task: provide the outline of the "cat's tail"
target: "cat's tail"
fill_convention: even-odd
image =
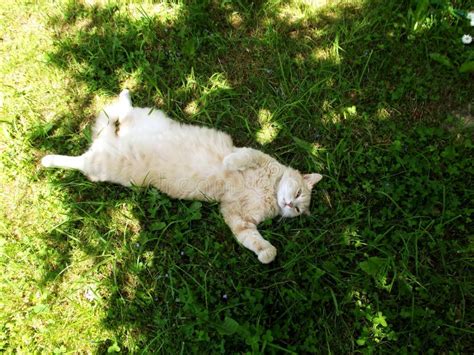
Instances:
[[[54,155],[48,155],[42,158],[41,163],[43,167],[52,168],[61,168],[78,170],[83,171],[85,163],[85,156],[76,156]]]
[[[97,118],[94,126],[93,133],[94,138],[96,138],[100,135],[107,135],[111,137],[115,137],[119,127],[120,121],[124,120],[130,113],[133,109],[129,90],[125,89],[120,94],[118,100],[114,103],[104,108],[100,113]]]

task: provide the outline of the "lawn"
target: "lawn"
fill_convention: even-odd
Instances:
[[[66,2],[4,0],[0,4],[0,37],[0,351],[28,353],[184,353],[369,353],[376,352],[469,353],[473,351],[473,220],[474,44],[462,44],[461,36],[474,33],[463,11],[473,11],[470,1],[294,0],[222,0],[145,2],[74,1]],[[79,172],[41,169],[39,159],[48,152],[73,155],[83,152],[91,142],[91,126],[98,111],[125,87],[130,88],[135,106],[157,106],[179,121],[217,128],[230,134],[237,145],[255,147],[304,172],[319,172],[325,176],[313,193],[311,215],[285,220],[276,218],[260,224],[261,234],[279,249],[277,259],[269,265],[260,264],[254,254],[237,244],[214,204],[173,200],[154,189],[127,188],[107,183],[91,183]]]

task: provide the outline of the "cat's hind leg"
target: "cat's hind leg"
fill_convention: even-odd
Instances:
[[[49,168],[61,168],[79,170],[84,172],[85,164],[85,156],[76,156],[54,155],[48,155],[42,158],[41,163],[44,167]]]
[[[124,122],[126,118],[131,116],[130,114],[133,109],[129,90],[125,89],[119,95],[118,99],[113,103],[105,107],[99,114],[94,125],[93,134],[94,139],[100,136],[107,136],[109,140],[115,138],[120,130],[120,124]]]
[[[107,106],[103,109],[103,113],[107,119],[108,123],[117,121],[121,122],[128,117],[133,108],[129,90],[125,88],[119,95],[118,100],[111,104]]]
[[[127,89],[123,89],[119,95],[119,103],[125,111],[130,110],[133,108],[129,90]]]

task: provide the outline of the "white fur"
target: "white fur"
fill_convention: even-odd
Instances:
[[[228,134],[212,129],[182,124],[170,119],[161,111],[148,108],[133,108],[128,90],[124,90],[116,103],[105,108],[98,116],[94,129],[94,141],[89,150],[79,157],[48,155],[42,159],[42,166],[67,168],[80,170],[93,181],[109,181],[124,185],[152,185],[174,198],[219,201],[224,218],[239,242],[247,248],[255,252],[262,263],[269,263],[276,257],[276,249],[260,235],[256,227],[262,220],[276,216],[293,217],[309,210],[312,186],[323,177],[318,174],[301,175],[298,171],[284,166],[268,155],[251,148],[235,148]]]

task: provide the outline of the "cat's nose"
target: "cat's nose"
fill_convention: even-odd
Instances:
[[[293,203],[291,202],[287,203],[286,202],[286,206],[291,207],[289,208],[293,208]]]

